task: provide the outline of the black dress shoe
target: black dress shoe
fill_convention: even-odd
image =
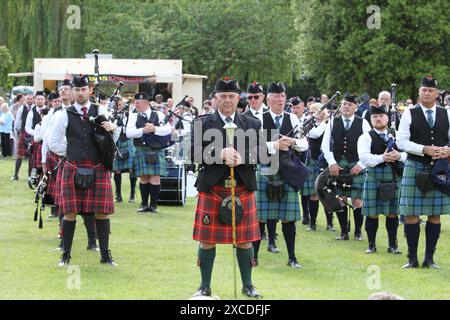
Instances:
[[[298,263],[299,262],[295,259],[289,259],[288,263],[286,264],[290,267],[295,268],[299,268],[299,269],[303,267]]]
[[[102,253],[102,257],[100,261],[100,263],[105,264],[109,264],[109,265],[117,267],[118,265],[113,259],[111,255],[111,251],[110,250],[106,251],[108,252]]]
[[[122,197],[116,197],[115,200],[115,202],[119,203],[123,202],[123,201]]]
[[[281,252],[280,251],[275,245],[269,244],[267,250],[269,252],[277,254]]]
[[[149,212],[148,209],[149,211],[149,207],[148,206],[144,206],[140,205],[142,206],[138,209],[137,208],[137,212],[142,213],[140,212]]]
[[[258,299],[262,298],[262,294],[261,296],[256,290],[254,286],[244,286],[242,290],[242,293],[246,296],[252,298]]]
[[[159,211],[156,206],[149,206],[149,212],[156,213],[160,212]]]
[[[264,231],[261,236],[261,239],[264,240],[268,240],[267,233]]]
[[[348,233],[344,234],[334,239],[339,241],[342,240],[349,240],[349,236]]]
[[[70,260],[71,258],[70,253],[68,253],[64,252],[61,257],[58,266],[62,267],[65,266],[70,265]]]
[[[367,254],[371,254],[376,252],[377,251],[376,247],[370,247],[364,252]]]
[[[193,295],[193,297],[204,296],[211,296],[211,291],[210,287],[204,286],[205,285],[201,285]]]
[[[302,222],[303,225],[308,225],[310,223],[309,219],[303,219]]]
[[[130,195],[129,199],[128,200],[129,203],[135,203],[135,199],[134,195]]]
[[[417,260],[409,260],[407,264],[406,264],[401,268],[405,269],[418,268],[419,266],[419,264]]]
[[[362,235],[360,234],[355,234],[354,237],[355,240],[358,241],[362,241],[363,239]]]
[[[18,176],[15,176],[15,175],[11,177],[10,180],[19,180]]]
[[[424,260],[422,264],[422,268],[426,268],[439,269],[439,267],[432,259],[430,260]]]
[[[316,225],[310,225],[310,226],[307,230],[307,232],[316,231]]]
[[[387,250],[388,253],[391,253],[395,255],[400,255],[403,253],[397,248],[393,247],[389,247]]]
[[[89,251],[100,252],[100,250],[98,246],[96,245],[88,245],[86,249]]]
[[[335,232],[336,230],[333,225],[327,225],[326,231],[327,230],[328,231]]]

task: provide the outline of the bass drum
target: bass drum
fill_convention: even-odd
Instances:
[[[161,183],[161,189],[158,204],[167,205],[171,205],[184,206],[186,202],[186,174],[185,169],[183,164],[179,166],[171,167],[167,167],[167,172],[165,177],[160,177]]]

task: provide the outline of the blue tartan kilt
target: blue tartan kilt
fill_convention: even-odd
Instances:
[[[308,178],[305,182],[303,187],[300,193],[304,196],[309,196],[316,195],[317,193],[314,186],[317,178],[321,172],[318,160],[314,160],[309,158],[307,162],[307,167],[312,171]]]
[[[266,194],[269,180],[269,176],[262,176],[258,170],[256,175],[257,181],[257,186],[258,190],[256,193],[257,214],[260,221],[274,220],[289,221],[297,221],[301,220],[301,215],[299,203],[299,194],[294,188],[287,183],[285,183],[286,193],[284,198],[281,202],[269,201]],[[280,176],[270,176],[272,179]]]
[[[352,200],[357,199],[362,199],[363,193],[363,187],[365,175],[365,170],[362,170],[357,176],[353,176],[352,188],[350,189],[351,190],[347,189],[336,188],[337,195],[350,197]],[[344,169],[346,169],[350,171],[357,162],[348,162],[345,158],[337,163],[340,166]]]
[[[120,171],[133,168],[133,164],[135,155],[135,148],[133,144],[133,140],[131,139],[127,139],[127,140],[122,142],[120,139],[117,143],[117,147],[120,149],[127,149],[129,154],[128,159],[126,160],[120,160],[116,158],[114,159],[113,166],[113,171]]]
[[[416,172],[419,170],[430,170],[432,165],[426,165],[420,162],[412,160],[407,160],[404,170],[401,185],[400,207],[399,211],[400,215],[410,216],[431,215],[437,215],[450,214],[450,196],[446,195],[435,188],[431,191],[424,194],[416,187]]]
[[[165,157],[164,150],[159,150],[153,149],[146,147],[135,147],[135,155],[133,165],[135,172],[135,176],[139,177],[143,175],[154,175],[165,176],[167,175],[166,162]],[[146,158],[146,152],[151,151],[157,152],[158,156],[158,162],[154,164],[147,164],[145,160]]]
[[[365,177],[363,189],[363,214],[366,216],[371,216],[381,214],[398,214],[398,204],[400,193],[401,181],[401,177],[397,177],[397,186],[395,198],[389,201],[382,200],[378,196],[378,188],[380,182],[389,182],[393,181],[393,174],[392,169],[389,165],[385,167],[379,167],[369,168]]]

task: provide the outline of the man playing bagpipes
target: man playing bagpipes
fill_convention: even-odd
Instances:
[[[239,86],[236,80],[218,80],[215,87],[215,98],[218,109],[213,114],[196,117],[191,134],[191,162],[199,164],[199,171],[196,186],[199,193],[193,231],[193,239],[200,242],[198,250],[198,264],[201,274],[201,284],[195,295],[200,296],[211,296],[211,278],[216,252],[216,244],[233,244],[242,279],[242,293],[249,297],[258,298],[262,297],[255,289],[252,282],[253,250],[252,242],[260,239],[256,209],[255,196],[256,186],[255,167],[258,161],[258,145],[262,138],[260,129],[261,125],[258,119],[240,114],[236,111],[239,100]],[[234,125],[237,132],[250,136],[247,143],[235,137],[230,144],[223,125]],[[233,230],[232,211],[233,198],[235,205],[235,230]]]
[[[366,217],[365,228],[368,238],[368,244],[367,254],[375,253],[377,251],[376,244],[376,236],[379,224],[378,214],[385,214],[389,246],[387,252],[394,254],[402,254],[398,248],[397,237],[397,231],[399,223],[398,214],[398,202],[400,194],[401,176],[399,161],[406,162],[406,153],[400,151],[396,145],[394,145],[395,140],[388,126],[389,121],[387,108],[384,106],[370,108],[370,118],[373,129],[360,136],[358,140],[358,153],[360,161],[367,169],[367,173],[364,181],[363,202],[363,213]]]
[[[288,253],[288,267],[301,268],[295,254],[295,245],[296,229],[295,222],[301,219],[298,194],[299,186],[293,186],[289,178],[300,181],[303,177],[305,181],[308,176],[302,176],[301,170],[294,170],[290,177],[283,175],[285,167],[283,159],[288,159],[293,151],[289,149],[295,146],[299,152],[305,152],[308,148],[307,138],[296,139],[290,136],[296,129],[300,130],[300,124],[297,116],[291,113],[284,112],[286,97],[285,88],[282,83],[270,83],[267,92],[267,102],[270,110],[263,114],[263,128],[267,133],[267,142],[269,154],[279,159],[279,164],[278,168],[260,166],[257,177],[258,187],[256,198],[258,213],[258,220],[267,222],[268,236],[268,251],[274,253],[280,252],[276,246],[275,240],[276,224],[280,220],[282,224],[282,230]],[[254,242],[256,258],[260,243]]]
[[[116,266],[109,249],[110,220],[109,215],[114,213],[114,204],[110,173],[112,169],[112,156],[115,142],[118,138],[119,133],[116,125],[107,120],[108,111],[103,107],[90,103],[89,99],[90,93],[89,81],[87,76],[74,76],[73,81],[75,100],[75,104],[55,114],[54,124],[49,137],[49,149],[60,156],[66,157],[66,161],[62,171],[59,203],[61,211],[64,216],[62,227],[63,235],[63,252],[59,265],[63,266],[70,263],[70,256],[77,217],[78,213],[94,215],[101,254],[100,262]]]
[[[137,93],[135,96],[135,103],[136,113],[130,113],[128,123],[126,127],[126,136],[133,139],[133,143],[135,148],[134,167],[136,177],[140,177],[140,184],[139,186],[142,200],[141,205],[137,212],[157,212],[157,206],[160,190],[160,176],[166,176],[166,166],[165,155],[163,150],[166,146],[164,144],[163,138],[171,134],[172,130],[171,126],[169,122],[164,123],[165,117],[161,111],[154,111],[150,108],[148,95],[145,93]],[[149,205],[149,195],[151,200]]]
[[[428,268],[438,268],[433,258],[441,229],[440,216],[444,214],[450,214],[450,197],[448,193],[448,188],[440,190],[433,180],[435,166],[450,156],[450,111],[436,105],[436,99],[438,95],[437,82],[431,75],[423,78],[419,90],[419,94],[421,103],[412,108],[405,110],[402,116],[398,133],[398,147],[408,153],[408,158],[405,165],[401,186],[400,209],[400,214],[405,216],[404,230],[406,235],[408,247],[408,263],[402,268],[415,268],[419,266],[417,255],[417,250],[420,233],[420,215],[428,215],[428,220],[425,227],[426,243],[425,257],[421,267]],[[448,174],[448,162],[446,171]]]
[[[362,204],[362,192],[364,176],[363,173],[364,166],[359,159],[357,149],[357,143],[358,139],[363,133],[372,130],[368,122],[355,114],[357,108],[356,97],[346,93],[341,104],[340,111],[341,115],[333,118],[326,127],[322,143],[322,149],[327,162],[330,175],[334,178],[337,185],[336,192],[346,200],[346,197],[351,197],[354,209],[355,233],[354,231],[355,240],[362,240],[361,228],[363,223],[363,217],[361,212]],[[341,227],[341,236],[336,238],[336,240],[349,240],[348,231],[348,206],[344,205],[342,211],[336,213]]]

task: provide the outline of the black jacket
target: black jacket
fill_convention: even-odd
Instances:
[[[222,182],[224,176],[228,176],[229,172],[229,167],[225,165],[222,160],[218,160],[218,156],[223,148],[228,146],[226,139],[226,134],[223,128],[225,124],[220,117],[217,111],[210,115],[201,116],[196,118],[191,132],[191,161],[200,165],[196,185],[199,192],[209,192],[213,186]],[[241,128],[245,133],[254,135],[257,139],[245,139],[245,154],[241,154],[244,164],[235,167],[235,178],[240,180],[246,187],[248,191],[254,191],[257,189],[255,172],[257,164],[259,160],[258,153],[258,146],[261,142],[264,149],[266,145],[262,134],[260,121],[256,118],[244,116],[236,112],[234,122],[240,130]],[[206,137],[208,140],[204,142],[206,130],[213,129],[207,133],[220,133],[221,141]],[[234,148],[240,151],[241,147],[236,144],[237,141],[235,133],[235,145]],[[217,159],[213,159],[217,156]]]

